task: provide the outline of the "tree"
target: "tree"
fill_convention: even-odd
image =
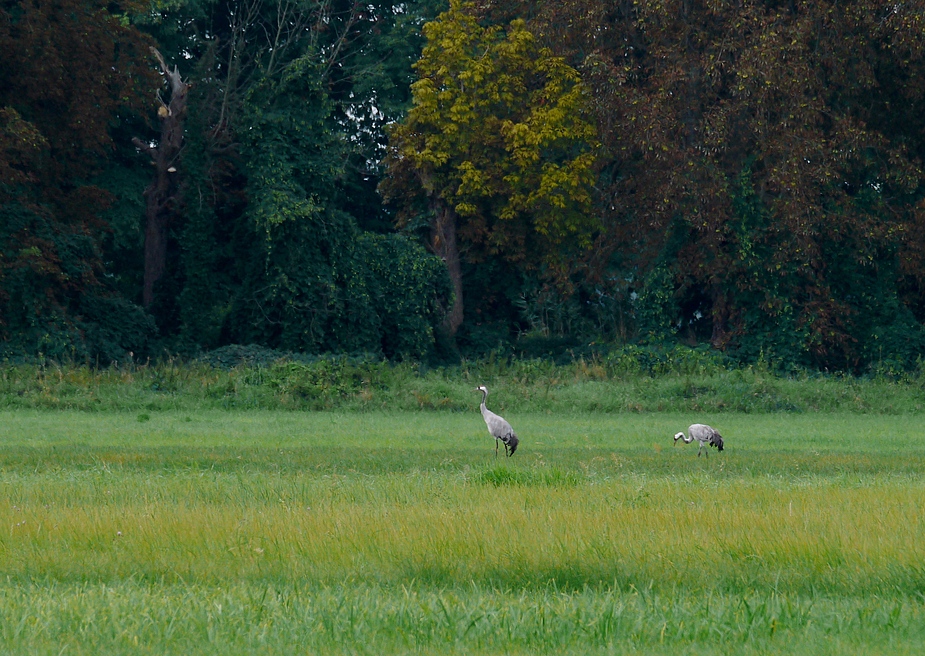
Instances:
[[[343,160],[340,141],[328,122],[331,107],[320,87],[314,61],[308,56],[290,63],[278,81],[267,77],[246,96],[244,121],[250,127],[242,137],[241,149],[246,161],[248,206],[246,213],[254,239],[250,265],[238,298],[234,333],[258,343],[296,351],[359,350],[373,341],[379,326],[354,246],[359,232],[350,217],[330,206]]]
[[[145,222],[143,304],[148,310],[154,301],[154,287],[164,274],[167,257],[167,224],[178,209],[180,204],[176,167],[183,144],[184,123],[186,118],[189,83],[183,80],[178,68],[170,69],[157,49],[152,47],[151,51],[158,61],[161,73],[168,83],[170,96],[166,103],[158,92],[159,106],[157,112],[161,125],[160,138],[156,145],[149,144],[136,137],[132,141],[139,149],[149,154],[155,169],[154,179],[145,192],[146,203]]]
[[[647,283],[663,284],[666,271],[673,284],[671,326],[681,324],[718,348],[733,347],[752,354],[769,345],[793,362],[840,368],[856,366],[870,332],[870,317],[889,322],[881,310],[894,304],[875,301],[881,292],[895,288],[895,257],[919,220],[916,205],[921,197],[921,3],[898,5],[880,1],[800,3],[765,2],[727,3],[574,0],[566,3],[531,3],[535,32],[578,67],[593,91],[602,141],[608,154],[601,185],[607,202],[600,209],[606,226],[598,265],[623,267],[616,279],[630,278],[641,292]],[[523,5],[505,6],[519,13]]]
[[[241,146],[248,163],[248,211],[256,245],[242,290],[236,299],[232,335],[241,341],[306,352],[341,351],[383,353],[391,357],[424,356],[433,343],[433,323],[444,293],[434,258],[395,236],[374,238],[361,232],[352,217],[331,206],[343,158],[335,155],[343,145],[327,120],[330,106],[318,85],[318,76],[312,74],[313,61],[307,57],[288,66],[279,83],[268,82],[254,89],[247,99],[249,130]]]
[[[429,247],[445,261],[453,287],[454,300],[443,327],[453,335],[463,321],[464,309],[460,241],[472,262],[498,254],[528,271],[545,265],[557,276],[565,278],[570,248],[587,247],[597,223],[591,212],[595,132],[587,114],[588,97],[576,71],[538,44],[522,21],[513,21],[507,29],[480,26],[472,15],[473,3],[452,0],[449,10],[423,28],[427,43],[415,68],[420,79],[412,85],[413,104],[404,120],[392,127],[387,158],[388,177],[382,185],[386,196],[402,203],[400,225],[410,226],[421,213],[430,228]]]
[[[393,229],[376,193],[377,165],[385,139],[381,127],[405,103],[422,16],[432,15],[431,1],[357,3],[350,0],[280,0],[270,3],[251,0],[189,0],[163,9],[151,26],[168,61],[184,56],[184,79],[196,82],[189,91],[183,148],[170,180],[179,195],[168,233],[169,254],[162,286],[165,292],[153,307],[163,333],[176,339],[176,348],[210,348],[230,339],[280,339],[279,325],[240,329],[232,323],[255,308],[255,290],[275,290],[283,296],[284,265],[307,271],[306,261],[336,268],[337,254],[350,250],[358,228]],[[317,336],[302,342],[306,349],[337,348],[337,343]],[[319,275],[336,286],[347,284],[343,268]],[[313,293],[311,285],[295,292],[295,272],[286,287],[305,302]],[[289,314],[295,332],[308,315]],[[318,312],[338,312],[347,306],[335,304]],[[247,320],[259,322],[259,311]]]
[[[106,274],[102,245],[111,228],[108,217],[115,200],[104,181],[113,162],[121,127],[136,120],[148,90],[156,85],[142,61],[150,41],[130,21],[139,6],[93,0],[51,0],[44,2],[21,1],[0,4],[0,46],[4,53],[4,65],[0,69],[0,339],[20,353],[98,357],[104,360],[121,357],[125,351],[142,347],[152,328],[138,308],[118,297]]]

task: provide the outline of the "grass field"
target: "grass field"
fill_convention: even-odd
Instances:
[[[63,653],[372,653],[920,654],[925,646],[925,439],[915,414],[793,413],[696,415],[721,430],[728,449],[698,460],[695,446],[673,445],[671,436],[690,422],[690,414],[506,412],[522,439],[514,459],[494,458],[494,445],[475,409],[469,412],[106,411],[17,410],[0,413],[0,653]]]

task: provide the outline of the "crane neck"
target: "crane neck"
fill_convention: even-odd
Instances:
[[[681,437],[682,441],[686,444],[693,442],[695,438],[692,436],[688,436],[683,433],[682,432]]]

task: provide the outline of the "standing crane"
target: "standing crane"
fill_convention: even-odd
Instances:
[[[700,456],[704,446],[707,445],[716,447],[719,452],[723,451],[724,447],[723,439],[719,432],[710,426],[703,424],[691,424],[688,430],[688,437],[685,436],[683,432],[678,432],[674,437],[674,444],[681,438],[687,445],[695,440],[699,441],[698,457]]]
[[[483,398],[480,406],[480,410],[489,432],[496,440],[496,458],[498,454],[498,446],[499,441],[505,445],[506,453],[508,457],[512,456],[518,447],[519,441],[510,424],[503,418],[487,409],[486,404],[488,393],[488,388],[483,385],[474,390],[482,392]]]

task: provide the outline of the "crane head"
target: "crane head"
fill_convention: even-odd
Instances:
[[[679,432],[674,435],[674,443],[676,444],[678,440],[683,438],[684,436],[683,432]]]
[[[479,387],[475,388],[475,392],[476,391],[482,392],[486,394],[488,393],[487,387],[483,386],[485,385],[480,385]]]

